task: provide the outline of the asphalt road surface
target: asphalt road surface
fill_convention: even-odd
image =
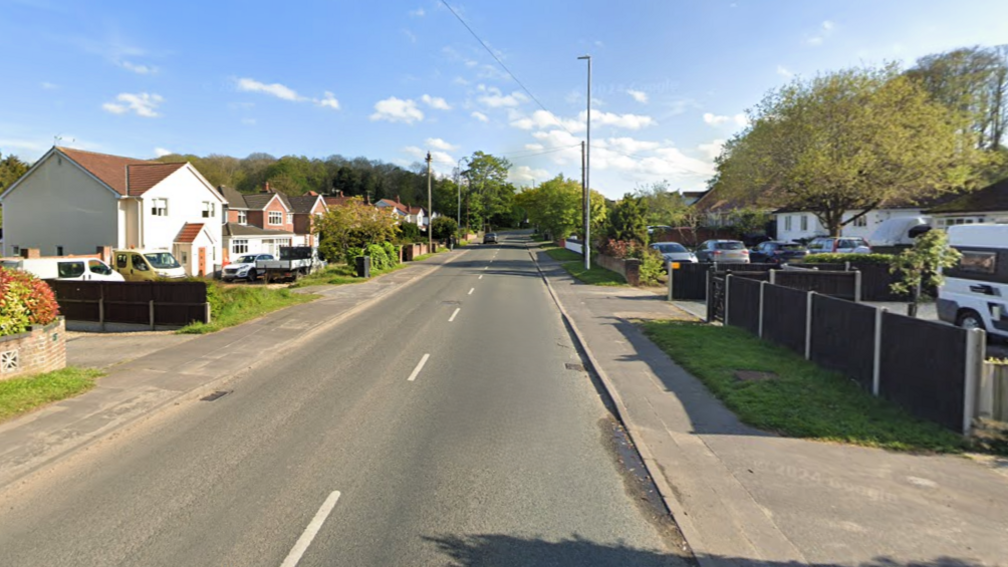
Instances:
[[[123,566],[522,565],[684,565],[669,524],[642,499],[611,446],[612,419],[586,373],[564,367],[581,361],[522,241],[514,236],[498,246],[482,246],[361,313],[229,384],[232,391],[216,400],[186,402],[0,495],[0,564],[15,566]]]

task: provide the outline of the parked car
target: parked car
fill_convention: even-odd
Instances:
[[[147,281],[161,279],[179,279],[187,277],[185,270],[170,252],[163,250],[113,250],[114,268],[128,281]]]
[[[46,257],[48,258],[22,259],[7,259],[0,262],[4,268],[21,270],[32,274],[41,279],[49,279],[83,281],[124,281],[124,277],[102,261],[96,258]]]
[[[827,253],[850,253],[867,254],[871,253],[871,249],[867,241],[859,237],[816,237],[808,245],[808,254]]]
[[[712,262],[723,263],[750,263],[749,251],[741,241],[733,240],[708,240],[700,245],[696,251],[696,257],[699,262],[712,263]]]
[[[695,263],[698,261],[694,253],[681,244],[676,242],[659,242],[651,244],[651,247],[661,253],[666,263],[672,261],[672,262]]]
[[[227,265],[222,272],[222,281],[229,282],[239,279],[244,279],[251,283],[256,281],[263,272],[257,271],[256,262],[261,260],[266,261],[277,260],[272,254],[247,254],[238,257],[235,261]]]
[[[939,319],[967,329],[984,329],[990,335],[1008,339],[1008,225],[957,225],[948,228],[949,243],[963,255],[955,267],[943,270],[944,284],[939,287],[936,305]]]
[[[808,252],[806,248],[801,244],[777,241],[768,241],[760,244],[750,250],[750,261],[753,263],[763,263],[780,265],[792,261],[799,260],[805,256]]]
[[[498,244],[498,237],[496,233],[486,233],[483,240],[484,245],[485,244],[491,243]]]

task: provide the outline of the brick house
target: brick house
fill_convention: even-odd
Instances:
[[[267,183],[262,193],[244,194],[232,188],[222,186],[217,189],[227,202],[227,216],[223,231],[224,246],[229,259],[239,254],[256,253],[278,254],[280,247],[293,245],[295,240],[294,225],[294,214],[290,204],[284,195],[270,191]]]

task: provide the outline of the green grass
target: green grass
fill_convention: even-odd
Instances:
[[[178,334],[206,334],[243,323],[274,311],[295,305],[313,301],[318,296],[306,294],[297,294],[286,288],[269,288],[265,286],[250,285],[228,286],[211,283],[208,287],[208,300],[211,305],[211,323],[193,323],[179,330]]]
[[[5,421],[34,410],[50,403],[78,395],[87,391],[94,387],[96,379],[104,374],[101,370],[68,367],[57,371],[28,377],[0,381],[0,422]]]
[[[623,277],[617,273],[601,267],[594,263],[589,270],[584,270],[584,263],[582,255],[569,250],[552,245],[540,246],[552,258],[561,262],[562,267],[575,278],[587,284],[605,286],[624,286],[628,285]]]
[[[676,321],[644,322],[644,332],[675,361],[705,384],[707,388],[744,422],[758,428],[791,437],[806,438],[909,451],[960,452],[967,447],[962,437],[933,423],[918,419],[889,402],[872,396],[841,374],[825,370],[783,347],[762,341],[742,329]],[[739,381],[733,374],[738,370],[773,372],[778,378],[762,381]]]

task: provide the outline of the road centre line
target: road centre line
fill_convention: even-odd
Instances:
[[[413,371],[409,376],[408,381],[415,381],[415,380],[423,368],[430,356],[429,353],[425,353]]]
[[[460,308],[457,307],[452,314],[449,319],[448,322],[453,322],[455,318],[460,311]]]
[[[473,294],[475,288],[474,287],[470,289],[467,295],[472,295],[472,292]]]
[[[295,567],[298,563],[336,504],[341,495],[340,491],[334,491],[329,495],[297,541],[281,565],[281,567]]]

